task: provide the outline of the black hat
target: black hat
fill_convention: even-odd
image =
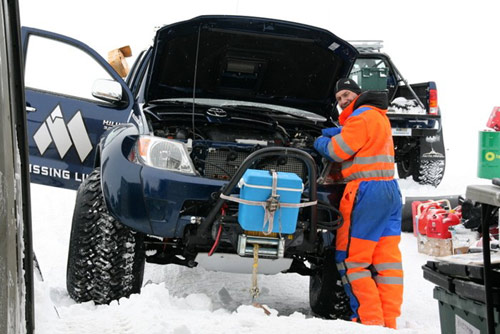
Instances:
[[[357,83],[351,79],[347,78],[342,78],[337,81],[337,82],[335,86],[335,94],[340,91],[343,90],[348,90],[354,93],[359,94],[361,93],[361,90]]]

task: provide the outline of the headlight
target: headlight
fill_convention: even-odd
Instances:
[[[179,141],[150,136],[140,136],[137,141],[135,146],[129,157],[130,161],[138,162],[152,167],[189,174],[196,174],[194,166],[189,156],[186,145]]]

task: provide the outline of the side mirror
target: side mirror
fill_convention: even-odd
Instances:
[[[97,79],[94,83],[92,89],[92,96],[98,99],[103,100],[107,102],[116,103],[122,101],[122,86],[117,82],[113,80],[105,79]]]

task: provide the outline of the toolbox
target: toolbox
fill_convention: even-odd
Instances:
[[[243,229],[249,231],[265,231],[265,209],[266,201],[272,196],[272,189],[273,177],[271,171],[263,170],[248,169],[243,175],[238,184],[240,188],[240,199],[256,202],[262,202],[262,205],[252,205],[239,203],[239,209],[238,220]],[[279,203],[285,203],[296,204],[300,203],[303,190],[303,186],[302,179],[294,173],[280,172],[276,172],[277,176],[277,183],[276,192]],[[299,209],[298,207],[279,207],[274,213],[272,232],[276,233],[291,234],[295,232]]]

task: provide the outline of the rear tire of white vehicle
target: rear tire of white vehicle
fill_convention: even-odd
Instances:
[[[410,176],[411,176],[415,167],[415,164],[413,163],[408,159],[407,159],[397,163],[398,178],[405,179]]]
[[[79,188],[77,195],[71,230],[67,270],[67,289],[70,297],[79,302],[93,301],[97,304],[106,304],[112,301],[140,292],[144,273],[145,256],[144,245],[144,236],[128,228],[112,217],[107,210],[101,189],[100,178],[100,169],[95,169],[84,181]]]
[[[336,267],[335,259],[333,250],[327,250],[325,254],[324,263],[322,267],[317,267],[312,264],[312,269],[316,272],[310,276],[309,295],[310,307],[314,314],[326,319],[337,319],[348,320],[351,314],[351,310],[349,304],[349,299],[342,285],[340,275]]]

